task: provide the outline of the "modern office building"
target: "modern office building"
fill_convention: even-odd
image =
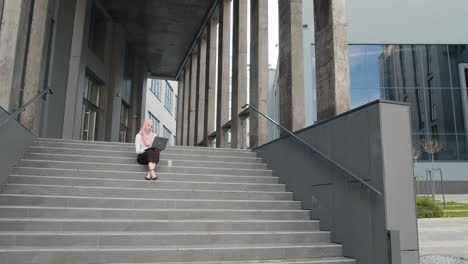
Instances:
[[[141,116],[154,121],[153,131],[159,136],[169,139],[168,144],[171,145],[176,145],[176,127],[177,105],[177,82],[157,79],[153,78],[148,78],[146,88],[143,92],[143,100]]]

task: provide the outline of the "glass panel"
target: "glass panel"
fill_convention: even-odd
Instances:
[[[437,139],[440,143],[442,145],[442,149],[434,155],[434,160],[458,160],[457,135],[445,134],[429,134],[425,135],[419,134],[413,134],[413,146],[417,146],[422,151],[421,160],[431,160],[431,155],[424,151],[421,145],[423,139]]]
[[[351,88],[364,88],[368,89],[373,88],[375,89],[381,86],[380,66],[380,58],[382,55],[385,46],[379,45],[350,45],[349,48],[350,72],[350,76]]]
[[[450,67],[451,74],[452,80],[452,86],[455,87],[461,87],[461,81],[459,69],[459,65],[462,64],[468,64],[468,45],[448,45],[447,47],[449,55]]]
[[[464,134],[460,134],[458,135],[457,136],[458,145],[459,159],[462,160],[468,160],[468,143],[467,145],[468,139],[468,135]]]

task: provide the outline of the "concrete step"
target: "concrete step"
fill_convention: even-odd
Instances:
[[[169,189],[141,188],[138,189],[132,188],[102,187],[82,186],[63,186],[28,184],[6,184],[3,189],[3,193],[8,194],[52,195],[67,196],[100,196],[109,197],[132,198],[167,199],[192,199],[225,200],[292,200],[292,193],[288,192],[242,191],[199,190]],[[157,185],[159,181],[148,181],[148,184]]]
[[[86,263],[121,263],[128,262],[132,263],[151,262],[189,261],[193,262],[218,261],[239,261],[247,259],[254,260],[314,258],[338,257],[342,255],[342,246],[334,244],[312,245],[282,244],[277,244],[273,245],[223,245],[206,247],[200,246],[154,247],[142,247],[136,248],[132,247],[92,248],[76,248],[72,249],[68,248],[8,248],[0,249],[0,258],[5,260],[5,264],[15,264],[19,263],[28,264],[37,263],[60,264],[67,263],[71,264]]]
[[[0,247],[4,248],[9,247],[39,247],[45,245],[49,247],[109,247],[122,246],[139,247],[149,245],[153,247],[166,246],[201,245],[207,246],[216,245],[242,244],[246,246],[252,244],[272,244],[276,243],[289,244],[323,244],[328,242],[330,238],[329,232],[319,231],[288,231],[262,232],[258,231],[240,232],[225,231],[221,232],[143,232],[33,232],[10,232],[0,232]]]
[[[31,146],[38,147],[72,148],[85,149],[96,150],[119,151],[131,152],[134,153],[136,147],[132,144],[112,144],[105,143],[103,144],[95,143],[67,142],[62,142],[40,141],[34,141]],[[168,147],[164,152],[170,154],[178,154],[201,155],[211,155],[247,157],[256,157],[256,153],[249,150],[231,149],[218,149],[212,148],[190,147]]]
[[[30,147],[27,153],[25,153],[24,158],[28,159],[51,160],[68,160],[77,158],[82,160],[74,160],[77,161],[88,161],[91,157],[96,159],[95,162],[106,162],[107,160],[111,163],[118,163],[122,162],[129,163],[134,163],[137,155],[136,152],[108,151],[81,149],[76,149],[37,147]],[[170,154],[163,151],[160,156],[161,159],[168,160],[192,160],[203,161],[226,162],[253,163],[262,163],[261,158],[253,157],[240,157],[213,155],[199,155],[177,154]]]
[[[134,143],[121,142],[99,141],[88,141],[68,139],[64,139],[42,138],[36,138],[35,141],[38,142],[57,142],[66,143],[85,144],[90,145],[88,144],[102,145],[125,146],[134,146]],[[167,148],[170,149],[187,149],[210,150],[217,151],[215,150],[231,151],[252,152],[252,150],[250,149],[224,148],[218,148],[220,147],[215,148],[209,147],[187,146],[176,146],[168,145]]]
[[[224,190],[247,191],[269,191],[280,192],[285,191],[285,185],[283,184],[229,183],[203,182],[174,181],[159,179],[157,180],[157,184],[153,184],[153,182],[147,181],[142,178],[132,180],[116,179],[110,178],[106,179],[70,177],[51,176],[9,175],[7,183],[20,184],[59,185],[64,185],[68,186],[72,185],[83,186],[106,187],[133,188],[173,189],[187,189],[191,190],[195,189],[202,190]]]
[[[305,210],[249,210],[201,209],[138,209],[108,208],[91,208],[69,207],[55,207],[33,206],[0,206],[0,217],[11,217],[51,218],[84,218],[107,219],[165,219],[169,220],[174,219],[209,219],[213,220],[226,219],[259,220],[257,219],[280,220],[305,220],[309,218],[309,211]]]
[[[301,209],[301,202],[288,200],[284,201],[276,200],[269,201],[253,200],[207,200],[185,199],[159,199],[125,198],[113,198],[98,196],[94,197],[66,196],[36,195],[6,194],[0,194],[0,205],[36,206],[83,207],[121,208],[156,209],[221,209],[225,208],[234,209],[242,209],[291,210],[297,210]]]
[[[119,159],[115,160],[106,159],[81,156],[75,160],[73,158],[69,158],[65,161],[51,160],[21,159],[17,166],[23,166],[27,164],[31,166],[59,168],[75,168],[79,169],[81,168],[88,169],[93,168],[105,170],[118,169],[116,170],[136,171],[147,170],[147,166],[143,166],[137,163],[135,159],[133,161],[129,160],[125,161]],[[242,169],[246,170],[250,169],[257,170],[262,170],[267,169],[267,165],[262,163],[248,163],[226,162],[195,161],[195,160],[174,160],[172,163],[172,167],[195,167],[199,168]],[[158,165],[168,166],[168,160],[161,159]],[[65,159],[65,156],[61,157]]]
[[[136,179],[141,179],[145,177],[147,173],[145,172],[124,172],[120,171],[86,170],[65,169],[47,168],[21,167],[16,167],[13,172],[16,175],[50,176],[72,177],[87,178],[121,179],[133,180]],[[161,180],[182,181],[220,182],[245,183],[264,183],[271,184],[278,183],[278,177],[268,176],[255,176],[233,175],[200,174],[164,172],[159,172],[157,173]]]
[[[158,165],[156,171],[159,172],[194,173],[199,174],[227,174],[255,176],[272,176],[272,170],[249,168],[250,167],[256,167],[245,163],[208,163],[204,164],[205,167],[201,167],[202,165],[198,162],[186,161],[184,162],[176,162],[172,167],[166,166],[167,162],[162,165]],[[113,163],[70,162],[61,161],[33,160],[21,159],[16,166],[21,167],[51,168],[64,169],[87,170],[127,171],[134,172],[144,172],[148,170],[146,166],[135,164],[134,165]],[[265,167],[262,163],[261,165]]]
[[[331,258],[327,257],[327,258],[303,259],[286,259],[278,260],[280,259],[268,260],[254,260],[232,261],[215,261],[193,262],[155,262],[139,263],[142,264],[253,264],[251,263],[259,264],[356,264],[355,260],[343,257]],[[130,263],[120,263],[123,264],[132,264]]]
[[[319,229],[319,221],[313,220],[235,220],[228,219],[214,220],[165,220],[151,219],[147,220],[135,219],[93,219],[53,218],[0,218],[0,231],[20,231],[25,232],[29,231],[72,232],[110,232],[117,231],[140,232],[146,231],[151,232],[164,231],[162,232],[178,231],[195,232],[200,231],[202,232],[231,231],[313,231]]]

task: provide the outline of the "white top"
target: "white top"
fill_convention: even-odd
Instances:
[[[141,154],[145,152],[145,150],[149,147],[144,144],[140,134],[137,134],[135,138],[135,150],[136,154]],[[155,136],[156,138],[156,135]]]

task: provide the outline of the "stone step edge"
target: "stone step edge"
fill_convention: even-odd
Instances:
[[[162,191],[170,191],[193,192],[217,192],[224,193],[235,192],[252,193],[283,194],[288,193],[292,194],[292,192],[282,191],[284,192],[264,191],[249,191],[237,190],[239,191],[233,190],[212,190],[190,189],[166,189],[144,188],[137,188],[115,187],[95,186],[91,186],[69,185],[56,185],[34,184],[25,184],[9,183],[2,185],[6,187],[10,186],[14,186],[47,187],[53,187],[70,188],[93,189],[102,189],[125,190],[133,190],[137,191],[141,190]],[[150,181],[156,185],[157,181]]]
[[[279,220],[257,219],[200,219],[192,219],[194,220],[186,219],[143,219],[144,220],[136,219],[106,219],[84,218],[48,218],[12,217],[0,217],[0,222],[10,221],[27,222],[72,222],[93,223],[93,222],[100,223],[102,222],[111,223],[168,223],[166,222],[175,223],[267,223],[265,224],[274,223],[319,223],[319,220],[299,220],[289,219],[285,220],[277,219]]]
[[[181,175],[197,176],[220,177],[235,177],[258,178],[272,178],[279,179],[279,177],[275,176],[247,175],[238,175],[232,174],[234,175],[220,174],[196,174],[188,173],[158,172],[158,174]],[[43,170],[66,171],[75,172],[108,172],[113,173],[117,172],[121,172],[123,171],[101,170],[89,170],[77,169],[55,168],[51,168],[31,167],[17,166],[14,168],[18,169],[22,169]],[[125,173],[139,174],[143,174],[147,172],[128,171],[125,171]]]
[[[301,201],[285,200],[223,200],[215,199],[217,200],[209,199],[179,199],[163,198],[165,199],[157,198],[144,198],[122,197],[117,197],[95,196],[72,196],[50,195],[41,195],[19,194],[14,194],[0,193],[0,197],[21,197],[38,198],[75,199],[90,199],[94,200],[98,199],[111,200],[116,200],[147,201],[158,201],[181,202],[202,202],[225,203],[233,203],[231,202],[238,203],[301,203]]]
[[[126,157],[119,157],[109,156],[107,151],[107,155],[102,156],[86,155],[69,154],[65,154],[59,153],[61,154],[50,153],[32,152],[28,151],[23,154],[51,156],[57,156],[78,157],[100,158],[119,159],[130,159],[135,160],[136,158],[136,153],[131,153],[135,155],[135,157],[134,158]],[[229,156],[207,155],[203,155],[203,157],[214,157],[218,158],[235,159],[248,159],[261,161],[261,158],[255,157],[243,157]],[[181,155],[185,155],[183,154],[163,154],[165,155],[176,156]],[[197,157],[201,155],[186,155],[188,156],[192,156]],[[242,163],[248,163],[257,164],[259,163],[249,162],[244,162]],[[189,161],[202,161],[200,160],[186,160]],[[87,151],[86,149],[82,149],[80,150]],[[76,149],[69,149],[72,150],[78,150]],[[176,159],[171,159],[174,160],[178,160]],[[117,151],[113,151],[111,152],[115,152]]]
[[[250,263],[259,264],[293,264],[297,263],[302,264],[332,263],[355,263],[356,260],[345,257],[318,257],[320,258],[296,259],[277,259],[255,260],[249,260],[227,261],[210,261],[198,262],[200,261],[194,262],[142,262],[137,264],[252,264]],[[107,263],[110,264],[136,264],[134,263]]]
[[[60,161],[44,160],[24,159],[20,159],[21,162],[32,162],[55,163],[64,163],[73,164],[96,165],[119,166],[139,166],[143,167],[143,165],[137,164],[138,163],[132,164],[110,163],[89,162],[71,161]],[[217,170],[223,170],[227,169],[231,170],[248,171],[267,171],[271,172],[273,170],[265,169],[249,169],[233,168],[211,167],[200,167],[180,166],[176,166],[158,165],[158,167],[182,168],[208,169]],[[257,164],[255,163],[247,163],[225,162],[213,162],[205,161],[203,162],[210,163],[219,163],[224,164],[222,163],[237,164]],[[188,160],[178,160],[181,161],[186,161]],[[190,162],[197,162],[195,161],[188,161]],[[261,163],[260,163],[262,165],[266,165]]]
[[[45,138],[37,138],[33,141],[35,142],[40,141],[61,142],[77,142],[86,144],[90,144],[119,145],[127,146],[128,145],[133,145],[136,143],[128,142],[122,142],[102,141],[86,141],[82,140],[66,139]],[[185,148],[206,149],[212,149],[233,150],[238,150],[242,151],[251,152],[251,150],[249,149],[229,148],[214,148],[204,147],[186,146],[182,146],[178,145],[176,146],[167,146],[170,148]]]
[[[87,232],[73,231],[74,232],[66,231],[23,231],[25,232],[17,231],[0,231],[0,236],[69,236],[165,236],[172,235],[176,236],[191,235],[208,235],[206,236],[215,235],[305,235],[328,234],[331,232],[327,231],[214,231],[204,232],[198,231],[170,232],[156,232],[152,231],[146,232],[138,231],[140,232],[131,231],[125,232],[121,231],[93,232],[85,231]]]
[[[135,147],[134,143],[119,144],[107,143],[89,143],[88,141],[82,142],[84,141],[69,142],[71,141],[59,141],[39,140],[35,140],[31,143],[34,144],[40,143],[65,144],[72,145],[89,146],[106,147],[117,148],[121,147],[126,148],[133,148]],[[169,146],[165,149],[170,150],[183,150],[204,152],[208,151],[213,152],[226,152],[247,153],[255,153],[251,150],[240,149],[224,148],[216,148],[200,147],[178,146]],[[35,145],[30,145],[33,146]]]
[[[141,179],[125,179],[93,178],[70,176],[57,176],[35,175],[11,174],[10,173],[9,177],[17,177],[17,178],[21,177],[40,178],[45,179],[49,178],[50,179],[65,179],[86,180],[106,181],[128,182],[146,182]],[[285,186],[285,184],[277,183],[254,183],[232,182],[215,182],[193,181],[172,181],[168,180],[158,179],[158,182],[184,184],[213,184],[224,185],[222,184],[231,185],[239,185],[246,186],[244,185],[253,186]]]
[[[19,206],[4,205],[0,205],[0,209],[51,209],[58,210],[56,209],[65,210],[77,210],[86,211],[84,210],[93,211],[131,211],[146,212],[150,211],[155,212],[265,212],[298,213],[305,213],[309,210],[296,209],[298,210],[290,209],[275,209],[277,210],[269,209],[214,209],[169,209],[161,208],[163,209],[143,208],[110,208],[88,207],[85,208],[81,207],[74,207],[52,206],[25,206],[17,205]]]
[[[7,252],[29,252],[33,251],[44,252],[57,252],[72,251],[76,252],[80,251],[89,252],[104,252],[133,251],[139,252],[148,251],[176,251],[211,250],[218,250],[235,249],[240,250],[247,249],[245,250],[254,249],[270,249],[293,248],[328,248],[332,247],[337,248],[341,248],[342,246],[337,244],[329,243],[325,243],[321,244],[316,244],[312,245],[306,244],[295,244],[273,245],[250,244],[248,245],[221,245],[217,248],[214,244],[207,247],[199,246],[194,247],[186,246],[158,247],[150,247],[146,248],[140,247],[112,247],[108,248],[104,247],[96,248],[88,248],[82,247],[78,248],[74,247],[64,248],[49,248],[33,247],[27,248],[23,247],[19,248],[0,248],[0,253]]]

